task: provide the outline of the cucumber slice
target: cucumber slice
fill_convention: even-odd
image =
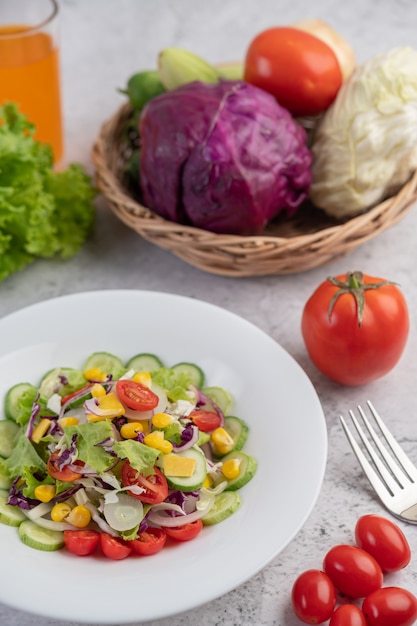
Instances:
[[[229,480],[225,491],[234,491],[239,489],[249,482],[255,474],[257,469],[257,461],[245,452],[234,450],[222,458],[222,463],[232,458],[236,458],[240,460],[240,468],[239,475],[235,479]]]
[[[150,373],[156,371],[164,366],[161,360],[156,356],[152,354],[148,353],[142,353],[133,357],[127,362],[126,367],[128,370],[133,369],[138,372],[146,371]]]
[[[20,429],[18,425],[13,420],[8,419],[6,420],[0,420],[0,456],[4,458],[8,458],[11,454],[13,450],[15,438]]]
[[[213,525],[223,521],[232,515],[239,508],[241,500],[239,494],[233,491],[225,491],[215,496],[215,501],[213,506],[210,510],[202,519],[203,525]]]
[[[125,365],[119,357],[107,352],[95,352],[87,358],[82,368],[83,373],[84,372],[89,369],[96,368],[100,369],[103,373],[112,375],[114,379],[118,379],[127,371]]]
[[[17,507],[7,504],[8,496],[9,496],[8,491],[4,490],[0,490],[0,522],[6,525],[12,526],[16,527],[20,525],[26,518],[25,514]]]
[[[175,453],[181,457],[189,457],[196,460],[195,468],[192,476],[187,477],[165,476],[170,487],[177,490],[186,492],[193,491],[201,488],[207,475],[206,459],[203,453],[193,448],[191,448],[183,452]]]
[[[29,383],[18,383],[9,389],[5,398],[5,414],[7,418],[16,421],[18,421],[23,413],[28,412],[28,407],[23,407],[21,403],[26,399],[26,404],[31,405],[37,393],[37,390],[35,386]],[[28,416],[30,416],[30,411]]]
[[[20,524],[18,532],[20,538],[23,543],[32,548],[44,551],[55,551],[61,549],[64,545],[64,533],[61,531],[46,529],[39,526],[33,521],[27,519]]]
[[[226,431],[230,434],[234,441],[234,445],[233,450],[242,450],[246,441],[248,437],[249,432],[249,428],[247,424],[241,419],[237,417],[233,416],[226,416],[224,422],[224,427]]]
[[[170,368],[174,373],[179,374],[181,373],[186,375],[190,380],[191,384],[195,385],[196,387],[201,388],[204,383],[205,377],[204,373],[200,367],[195,364],[186,362],[182,362],[176,364]]]
[[[0,468],[0,490],[8,490],[12,484],[12,480],[6,472]]]
[[[230,394],[224,389],[215,385],[210,387],[206,387],[202,389],[202,392],[218,406],[224,414],[228,413],[232,404],[233,400]]]

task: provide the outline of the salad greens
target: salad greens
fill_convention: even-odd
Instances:
[[[54,171],[51,147],[34,139],[35,127],[24,115],[20,114],[15,104],[9,102],[0,108],[0,281],[20,270],[39,257],[50,258],[58,255],[65,259],[75,254],[92,230],[94,217],[93,199],[96,193],[90,179],[80,164],[72,164],[64,171]]]
[[[241,503],[238,490],[252,478],[257,468],[256,459],[242,451],[249,433],[248,425],[240,418],[227,414],[233,398],[221,387],[205,387],[205,374],[198,365],[183,362],[167,368],[155,355],[138,355],[126,362],[107,352],[98,352],[89,356],[80,369],[59,367],[47,372],[39,384],[19,383],[10,388],[5,397],[5,419],[0,421],[0,436],[8,439],[0,454],[0,522],[19,527],[19,537],[28,545],[37,549],[54,550],[65,546],[72,551],[81,549],[79,540],[74,549],[74,534],[88,531],[106,542],[103,551],[108,557],[109,541],[123,542],[119,545],[143,549],[145,538],[180,532],[185,529],[218,523],[233,514]],[[144,364],[154,366],[153,371],[143,370]]]

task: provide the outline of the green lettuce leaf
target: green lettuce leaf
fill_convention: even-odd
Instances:
[[[113,448],[117,455],[122,459],[127,459],[132,467],[144,475],[148,475],[154,473],[154,465],[159,455],[159,451],[134,440],[128,439],[114,444]]]

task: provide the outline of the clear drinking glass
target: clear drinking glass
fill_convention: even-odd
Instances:
[[[35,139],[51,145],[55,163],[59,162],[63,155],[63,131],[61,105],[58,34],[58,6],[56,0],[0,0],[0,106],[6,102],[15,102],[18,107],[36,127]]]

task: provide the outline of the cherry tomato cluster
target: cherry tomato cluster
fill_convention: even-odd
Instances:
[[[407,540],[401,529],[389,519],[376,515],[365,515],[358,519],[355,528],[355,537],[356,545],[346,544],[335,545],[325,555],[322,568],[306,570],[296,580],[292,589],[292,605],[295,613],[302,622],[309,624],[321,624],[330,620],[329,626],[411,626],[417,619],[417,598],[409,591],[400,587],[384,586],[384,573],[399,571],[408,565],[411,559],[411,551]],[[361,608],[354,603],[363,598]],[[342,603],[336,608],[338,596]]]
[[[182,542],[192,540],[199,534],[203,527],[201,520],[197,520],[178,527],[168,528],[149,527],[138,535],[137,539],[126,541],[103,532],[87,529],[64,531],[64,540],[66,548],[72,553],[78,556],[88,556],[94,554],[100,549],[103,555],[114,560],[121,560],[132,555],[149,556],[161,551],[168,539],[175,542]]]

